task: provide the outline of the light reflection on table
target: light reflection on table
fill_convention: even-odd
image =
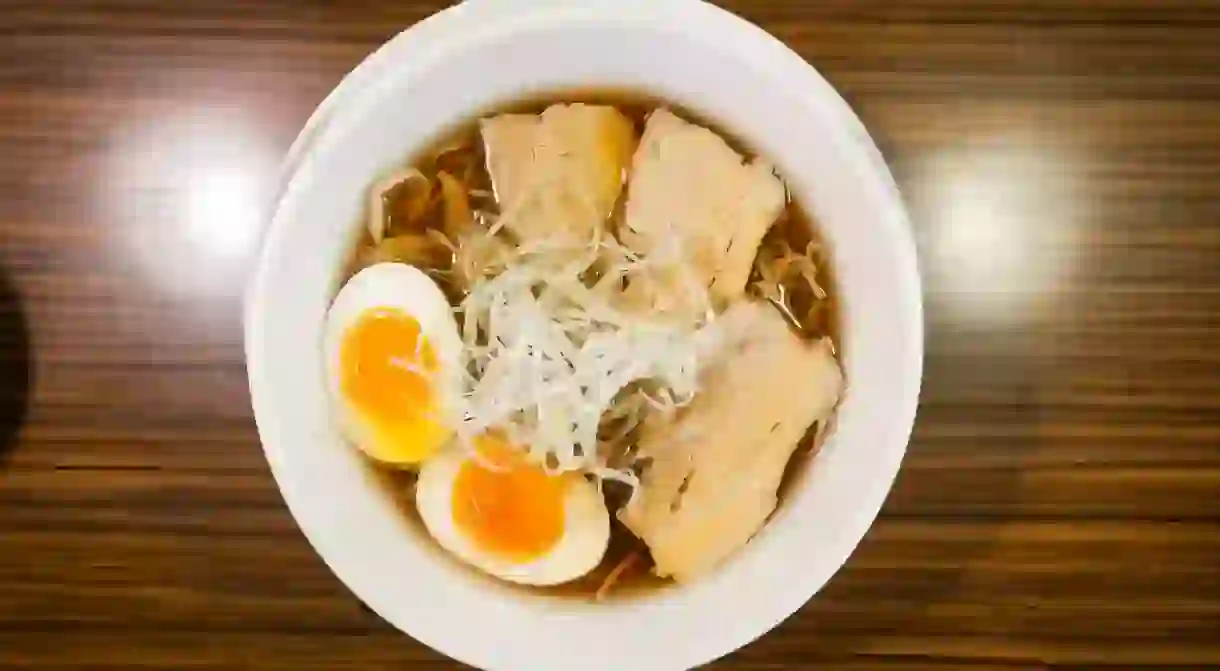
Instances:
[[[236,110],[201,106],[190,108],[173,108],[158,116],[140,120],[140,124],[122,133],[112,149],[106,201],[117,226],[123,229],[127,255],[151,286],[170,295],[213,298],[240,294],[274,203],[269,202],[282,149],[267,142],[256,119]]]
[[[937,293],[938,305],[947,311],[943,316],[966,326],[1004,328],[1031,322],[1076,271],[1074,248],[1084,241],[1085,220],[1072,153],[1046,144],[1008,142],[1000,144],[982,143],[946,149],[926,157],[909,196],[920,224],[918,229],[925,283]]]

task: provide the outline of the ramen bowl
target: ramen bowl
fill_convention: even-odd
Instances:
[[[292,515],[321,558],[351,591],[385,620],[422,643],[465,663],[485,669],[685,669],[721,657],[763,635],[802,607],[840,568],[872,524],[896,475],[912,428],[921,376],[922,328],[919,278],[909,224],[892,178],[867,132],[839,95],[810,65],[766,32],[729,13],[697,0],[470,0],[426,19],[397,36],[361,63],[319,107],[288,154],[277,207],[246,303],[246,354],[253,407],[266,457]],[[320,347],[326,310],[339,281],[371,182],[458,125],[495,106],[547,92],[594,89],[637,91],[669,101],[709,119],[776,164],[794,196],[813,214],[831,251],[841,305],[841,351],[848,386],[832,434],[766,527],[737,555],[704,579],[632,597],[602,601],[556,598],[499,588],[464,571],[413,530],[330,420]]]

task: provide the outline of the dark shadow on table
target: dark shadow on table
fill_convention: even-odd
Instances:
[[[0,468],[5,464],[16,446],[20,432],[26,418],[29,396],[33,383],[33,368],[29,326],[20,296],[8,272],[0,267]]]

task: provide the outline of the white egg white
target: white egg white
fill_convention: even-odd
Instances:
[[[498,578],[519,584],[539,586],[556,585],[576,579],[594,569],[601,561],[607,549],[610,533],[610,519],[603,498],[594,484],[576,475],[567,490],[564,505],[564,530],[562,538],[542,557],[522,563],[490,553],[480,547],[455,525],[452,507],[454,482],[462,466],[470,457],[460,449],[449,449],[426,462],[421,469],[416,488],[416,505],[426,528],[441,546],[465,562]]]
[[[340,356],[344,335],[362,315],[371,310],[382,308],[398,309],[414,318],[420,325],[421,332],[435,353],[439,371],[433,391],[446,414],[454,412],[461,385],[460,360],[463,346],[449,302],[434,281],[418,268],[403,263],[379,263],[363,269],[345,283],[328,310],[324,331],[323,354],[325,358],[327,387],[333,406],[333,413],[346,437],[374,457],[375,451],[370,444],[374,431],[361,420],[359,414],[344,398],[341,388],[342,374]]]

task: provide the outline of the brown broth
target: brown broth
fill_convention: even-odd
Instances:
[[[653,592],[673,582],[652,574],[647,546],[626,529],[612,513],[627,500],[610,483],[607,487],[607,503],[612,512],[610,544],[599,567],[571,583],[549,588],[512,587],[543,595],[589,599],[594,597],[612,572],[633,554],[639,558],[619,575],[608,595],[615,600]],[[753,155],[742,142],[708,119],[656,97],[633,92],[597,90],[535,96],[488,110],[479,116],[504,113],[538,113],[552,104],[577,102],[612,105],[633,121],[639,137],[649,113],[659,107],[667,107],[685,119],[712,129],[743,155]],[[491,193],[491,185],[478,132],[477,121],[471,121],[450,132],[408,163],[432,179],[440,169],[458,177],[468,189]],[[838,347],[841,323],[837,289],[825,247],[820,245],[817,280],[827,293],[813,322],[804,324],[802,335],[810,339],[830,335]],[[821,243],[812,215],[791,199],[780,221],[764,239],[763,245],[785,242],[794,250],[804,250],[810,242]],[[414,503],[415,473],[381,467],[365,460],[375,479],[421,535],[427,535]],[[788,464],[779,491],[780,507],[816,453],[816,426],[810,430]],[[355,245],[343,276],[344,281],[370,262],[367,253],[374,244],[366,231]],[[454,303],[461,299],[461,291],[450,282],[443,266],[425,267]],[[793,313],[805,314],[813,301],[811,292],[793,291]],[[440,228],[440,209],[434,206],[416,226]],[[471,207],[495,213],[498,207],[492,198],[472,198]],[[392,203],[389,235],[404,233],[404,226],[394,218]],[[359,230],[366,229],[362,219]],[[842,350],[835,353],[842,360]]]

